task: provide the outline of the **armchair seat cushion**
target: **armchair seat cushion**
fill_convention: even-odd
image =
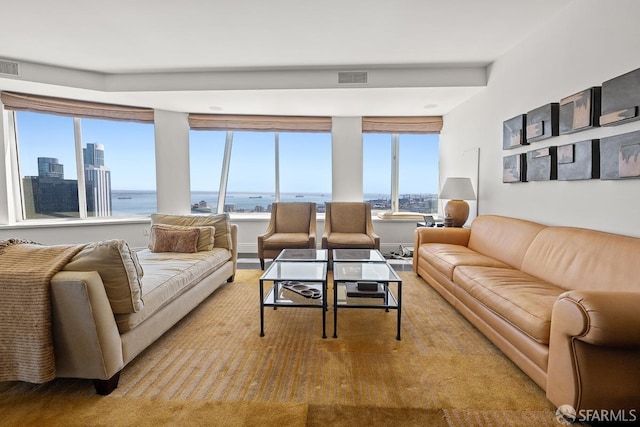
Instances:
[[[453,244],[439,243],[428,243],[420,246],[418,250],[421,252],[421,256],[429,258],[434,268],[451,280],[453,279],[453,272],[455,267],[462,265],[467,265],[491,267],[502,268],[509,268],[509,266],[495,259],[472,250],[465,246]]]
[[[374,248],[375,242],[370,235],[358,233],[349,233],[333,232],[327,236],[328,247],[333,249],[338,248]]]
[[[263,247],[265,250],[274,249],[282,249],[283,247],[292,248],[309,248],[309,233],[277,233],[263,239]]]
[[[554,304],[558,297],[566,290],[515,269],[505,268],[466,266],[460,266],[454,270],[454,282],[474,298],[483,304],[493,312],[538,342],[544,344],[548,344],[550,335],[551,315]]]

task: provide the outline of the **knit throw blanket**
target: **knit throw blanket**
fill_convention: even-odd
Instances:
[[[0,381],[10,381],[14,380],[38,383],[49,381],[56,377],[52,335],[50,279],[85,245],[67,245],[45,246],[33,242],[16,239],[0,241]]]

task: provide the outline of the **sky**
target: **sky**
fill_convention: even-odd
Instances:
[[[82,118],[81,125],[83,148],[88,143],[99,143],[105,145],[105,166],[111,170],[112,190],[155,190],[155,165],[154,128],[152,124],[145,124]],[[331,133],[309,133],[305,134],[284,132],[279,134],[280,193],[331,193]],[[77,179],[73,119],[69,117],[26,112],[17,112],[21,176],[37,176],[37,157],[56,157],[64,166],[65,179]],[[273,193],[275,189],[275,153],[274,132],[234,132],[227,192]],[[400,135],[400,194],[438,193],[438,135]],[[226,132],[190,131],[190,175],[192,191],[219,191]],[[365,194],[389,194],[391,185],[391,134],[363,134],[363,177]]]

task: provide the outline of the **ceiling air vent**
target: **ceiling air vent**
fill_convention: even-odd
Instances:
[[[0,74],[16,76],[20,76],[19,69],[19,63],[17,62],[9,61],[0,59]]]
[[[338,84],[366,84],[368,77],[368,72],[338,72]]]

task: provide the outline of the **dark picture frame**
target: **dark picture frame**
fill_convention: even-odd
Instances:
[[[640,119],[640,68],[627,73],[604,82],[602,85],[602,93],[600,126],[610,126],[622,124]]]
[[[640,178],[640,131],[637,131],[600,139],[600,167],[601,171],[600,180],[635,179]]]
[[[555,180],[557,177],[557,162],[556,158],[557,150],[556,146],[552,146],[529,151],[526,154],[527,158],[526,179],[528,181],[542,181]]]
[[[559,134],[568,134],[587,129],[599,126],[599,120],[601,112],[601,87],[592,87],[562,99],[559,104]]]
[[[526,124],[526,116],[524,113],[503,122],[503,149],[512,149],[527,144],[525,128]]]
[[[523,154],[516,154],[512,155],[503,157],[503,183],[507,183],[526,182],[526,171],[527,167],[526,162],[526,156]]]
[[[526,138],[528,143],[547,139],[559,135],[559,103],[549,103],[526,113]]]
[[[557,180],[561,181],[580,180],[596,179],[600,177],[600,164],[599,139],[592,139],[559,146],[557,148],[557,162],[558,166],[557,175]]]

